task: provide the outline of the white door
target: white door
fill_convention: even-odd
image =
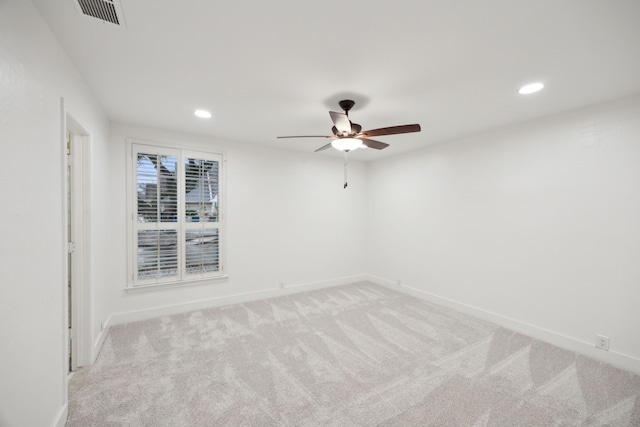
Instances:
[[[67,185],[66,200],[66,207],[67,261],[67,292],[69,351],[69,372],[75,371],[77,367],[90,363],[91,356],[90,339],[90,293],[88,280],[90,276],[88,258],[85,254],[89,247],[87,243],[90,229],[87,203],[89,199],[86,173],[88,168],[87,164],[88,160],[86,153],[89,137],[82,127],[68,115],[66,125],[66,181]]]

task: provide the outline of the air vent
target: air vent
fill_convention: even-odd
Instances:
[[[77,0],[79,8],[84,15],[90,16],[98,19],[104,22],[108,22],[119,26],[124,24],[120,8],[116,1],[112,0]]]

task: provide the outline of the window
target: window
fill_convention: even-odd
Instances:
[[[131,143],[131,199],[130,256],[131,273],[129,287],[186,282],[222,277],[223,271],[221,240],[223,230],[221,208],[221,175],[223,160],[221,154],[195,151],[143,144]]]

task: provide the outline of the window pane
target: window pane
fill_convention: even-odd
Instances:
[[[177,276],[178,272],[178,263],[177,232],[174,230],[138,230],[138,280],[157,278],[161,278],[173,276]]]
[[[185,233],[185,247],[186,269],[187,274],[198,274],[219,271],[219,234],[218,229],[201,229],[197,230],[187,230]]]
[[[218,222],[218,171],[219,163],[215,161],[193,158],[185,158],[185,217],[187,222]]]
[[[137,158],[137,168],[136,172],[138,208],[137,217],[138,222],[177,222],[177,157],[161,155],[138,153]]]

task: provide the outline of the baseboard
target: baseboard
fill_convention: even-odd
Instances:
[[[112,323],[112,316],[110,315],[104,323],[101,331],[98,336],[94,342],[92,351],[91,360],[90,364],[93,364],[97,358],[101,350]]]
[[[318,289],[327,288],[367,280],[368,276],[364,275],[356,275],[333,279],[314,282],[294,284],[284,286],[270,289],[202,300],[193,301],[175,305],[156,307],[146,309],[112,314],[110,317],[110,324],[115,325],[124,324],[136,321],[145,320],[175,314],[198,310],[208,308],[241,303],[287,295]]]
[[[511,318],[473,306],[433,294],[404,284],[400,285],[397,282],[375,276],[368,275],[365,280],[436,304],[448,307],[523,334],[557,346],[629,371],[640,374],[640,359],[619,352],[596,349],[593,343],[588,342]]]
[[[56,420],[53,425],[53,426],[58,427],[63,427],[66,425],[68,414],[68,405],[65,403],[63,407],[62,407],[58,416]]]

